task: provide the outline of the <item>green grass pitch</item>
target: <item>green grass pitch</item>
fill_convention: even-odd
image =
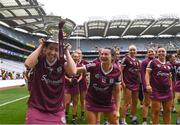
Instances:
[[[26,87],[16,87],[18,88],[14,88],[6,90],[1,90],[0,93],[0,124],[24,124],[26,111],[27,107],[27,100],[28,98],[26,97],[24,96],[28,96],[28,92]],[[137,115],[139,124],[140,123],[142,123],[142,115],[141,110],[138,104]],[[85,124],[87,123],[86,119],[85,121],[82,121],[80,118],[80,105],[78,108],[78,123],[81,124]],[[170,123],[175,124],[176,122],[176,113],[172,113],[172,122]],[[69,117],[67,123],[70,124],[71,124],[72,114],[71,109],[70,107]],[[5,105],[1,105],[3,104],[23,97],[25,97],[25,98],[22,99]],[[179,107],[179,104],[177,104],[177,100],[175,100],[176,109],[180,108]],[[127,122],[130,123],[130,119],[131,118],[127,117]],[[160,123],[164,123],[162,121],[162,117],[160,117]],[[102,115],[101,122],[103,125],[103,117]],[[148,120],[150,119],[149,117]]]

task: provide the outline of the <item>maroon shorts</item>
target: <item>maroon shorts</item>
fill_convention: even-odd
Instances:
[[[126,88],[127,88],[132,91],[134,92],[138,92],[139,90],[139,84],[126,84],[125,82]]]
[[[79,82],[79,88],[80,92],[87,91],[87,83],[86,79]]]
[[[167,101],[171,100],[173,96],[172,91],[172,90],[167,91],[169,92],[162,92],[152,91],[150,97],[152,100],[163,101]]]
[[[115,104],[109,105],[102,105],[96,104],[91,102],[91,103],[87,101],[86,100],[85,106],[86,110],[96,112],[111,112],[115,111]]]
[[[77,84],[73,86],[66,85],[68,86],[65,86],[65,93],[72,94],[79,94],[79,85]]]
[[[176,92],[180,92],[180,80],[177,80],[175,84],[174,89]]]
[[[40,111],[37,109],[32,107],[28,107],[27,114],[26,112],[26,117],[25,124],[60,124],[58,125],[62,124],[66,124],[65,115],[65,111],[63,110],[64,111],[60,111],[56,113],[48,113]]]

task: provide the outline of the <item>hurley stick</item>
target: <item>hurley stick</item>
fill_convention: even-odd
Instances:
[[[62,19],[59,23],[59,32],[58,36],[59,44],[59,59],[63,61],[60,62],[64,62],[65,58],[64,60],[64,49],[63,36],[63,27],[65,23],[64,19],[63,21]]]

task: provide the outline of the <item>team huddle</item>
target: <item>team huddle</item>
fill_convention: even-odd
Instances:
[[[147,51],[147,57],[142,62],[136,58],[137,48],[133,45],[129,46],[127,55],[122,58],[119,58],[119,51],[109,48],[99,48],[99,57],[91,62],[84,60],[80,49],[75,50],[71,56],[70,51],[71,46],[64,48],[65,60],[60,60],[59,57],[58,42],[46,41],[39,39],[40,44],[36,50],[29,55],[25,62],[25,66],[29,69],[28,76],[28,88],[30,95],[28,102],[28,109],[26,115],[26,124],[65,124],[68,118],[69,106],[71,102],[73,104],[72,113],[72,124],[77,124],[77,118],[78,100],[80,95],[81,113],[81,117],[83,120],[86,116],[88,124],[100,124],[101,113],[104,114],[104,119],[108,121],[111,124],[126,124],[126,114],[129,107],[130,107],[132,119],[132,124],[137,124],[136,110],[138,101],[139,89],[142,88],[142,93],[144,98],[141,99],[143,106],[142,110],[143,114],[143,124],[147,124],[147,116],[149,107],[151,104],[151,110],[152,114],[151,119],[153,124],[159,124],[159,117],[160,109],[163,108],[163,120],[164,124],[171,124],[171,111],[173,103],[174,92],[180,92],[180,50],[178,50],[176,58],[174,55],[169,58],[167,62],[166,58],[167,54],[165,48],[161,47],[157,48],[157,54],[154,49],[149,48]],[[180,111],[177,117],[177,123],[180,124]],[[125,100],[120,106],[121,97]]]

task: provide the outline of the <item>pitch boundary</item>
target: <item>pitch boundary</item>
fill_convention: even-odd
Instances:
[[[23,97],[10,101],[0,104],[0,107],[13,103],[26,98],[30,96],[28,95]]]

